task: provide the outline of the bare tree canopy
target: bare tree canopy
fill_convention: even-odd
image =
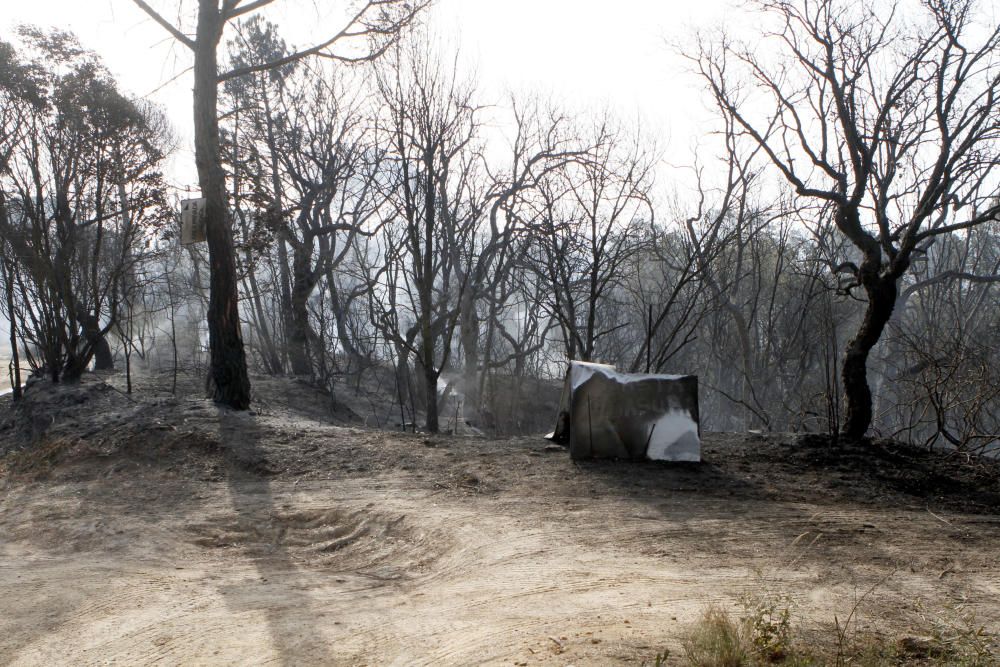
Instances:
[[[195,36],[193,40],[143,0],[133,0],[137,6],[194,53],[194,86],[193,91],[196,164],[201,194],[205,198],[206,224],[211,270],[211,294],[208,317],[212,361],[209,383],[214,400],[237,409],[245,409],[250,405],[251,394],[238,308],[238,288],[232,234],[232,221],[226,203],[226,181],[221,161],[217,104],[219,83],[240,76],[278,68],[309,56],[317,56],[353,60],[371,60],[384,52],[427,3],[410,4],[401,0],[367,0],[341,29],[312,47],[227,71],[220,71],[218,63],[218,46],[229,23],[241,17],[249,17],[275,0],[199,0]],[[359,40],[369,48],[360,55],[338,55],[335,49],[346,42]]]
[[[998,218],[996,165],[1000,155],[997,96],[1000,92],[1000,26],[981,25],[974,2],[864,3],[821,0],[817,2],[760,2],[757,6],[767,18],[767,39],[774,51],[734,41],[725,36],[702,39],[695,61],[721,110],[742,135],[755,142],[800,198],[812,204],[811,220],[830,219],[852,248],[834,269],[851,277],[846,289],[861,287],[867,301],[864,319],[845,351],[842,375],[846,404],[844,431],[849,438],[861,438],[872,423],[872,398],[867,376],[868,357],[889,322],[898,297],[898,284],[913,262],[939,236],[967,229]]]
[[[250,405],[250,372],[292,376],[333,396],[371,386],[372,420],[401,428],[516,433],[542,426],[531,396],[548,391],[569,358],[606,362],[635,372],[698,373],[704,427],[723,430],[821,431],[857,439],[871,433],[964,450],[988,450],[1000,435],[1000,388],[991,379],[1000,365],[998,184],[998,29],[971,3],[757,2],[747,6],[749,45],[726,33],[700,34],[684,52],[708,95],[714,130],[687,160],[645,123],[627,121],[610,109],[580,109],[524,91],[491,92],[479,86],[464,53],[415,23],[424,6],[384,0],[344,6],[343,21],[302,47],[286,42],[281,26],[267,19],[281,2],[173,2],[135,2],[195,58],[196,160],[203,195],[209,200],[208,247],[178,246],[159,165],[170,141],[160,113],[119,93],[109,75],[66,34],[26,32],[65,72],[4,46],[0,147],[5,255],[0,255],[0,309],[11,322],[12,380],[22,364],[70,379],[91,366],[123,365],[130,390],[133,365],[169,367],[173,381],[187,370],[209,378],[212,397],[233,407]]]
[[[56,31],[48,33],[22,28],[19,48],[0,42],[0,244],[0,261],[12,338],[16,333],[27,345],[22,347],[30,367],[55,381],[78,379],[93,359],[98,369],[113,369],[112,350],[106,337],[117,324],[120,303],[135,271],[147,258],[150,239],[166,221],[166,188],[159,170],[168,139],[157,111],[125,98],[94,54],[83,49],[70,34]],[[16,359],[18,346],[15,340],[11,347]]]

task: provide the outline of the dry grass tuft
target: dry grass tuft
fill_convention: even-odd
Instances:
[[[685,662],[694,667],[759,667],[778,664],[793,667],[820,665],[875,667],[906,665],[984,667],[1000,664],[996,639],[972,615],[937,614],[922,633],[894,636],[858,629],[857,623],[834,622],[829,627],[830,632],[810,635],[808,642],[793,628],[790,600],[785,596],[759,595],[743,597],[743,613],[740,617],[711,604],[682,638]],[[856,617],[857,605],[850,616]]]
[[[744,631],[728,612],[712,605],[705,610],[699,620],[683,639],[682,643],[688,663],[695,667],[741,667],[749,664],[750,657]]]

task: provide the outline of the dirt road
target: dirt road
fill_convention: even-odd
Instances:
[[[46,450],[7,453],[0,507],[0,664],[276,664],[413,665],[492,664],[565,665],[648,664],[663,648],[680,657],[678,638],[708,602],[731,607],[743,592],[788,595],[798,623],[820,641],[832,640],[831,624],[857,607],[858,626],[893,637],[978,618],[990,633],[1000,631],[1000,516],[980,508],[968,511],[938,499],[901,496],[897,488],[845,479],[823,486],[779,454],[788,442],[708,434],[703,465],[575,464],[538,439],[488,440],[389,434],[339,427],[281,410],[259,415],[225,413],[199,398],[134,406],[110,392],[88,401],[105,422],[87,440],[53,439]]]

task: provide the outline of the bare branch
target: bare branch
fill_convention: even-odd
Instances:
[[[176,39],[186,46],[191,50],[195,50],[195,42],[163,17],[143,0],[133,0],[133,2],[149,16],[166,30]]]
[[[258,72],[271,70],[311,56],[319,56],[347,62],[359,62],[375,59],[384,53],[403,29],[412,23],[418,13],[430,4],[430,0],[423,0],[413,5],[397,0],[370,0],[357,11],[344,27],[330,38],[313,46],[267,62],[236,68],[219,75],[218,80],[220,82]],[[330,47],[345,39],[367,37],[383,36],[388,38],[385,43],[368,53],[357,57],[338,55],[329,51]],[[363,19],[376,7],[383,12],[383,18],[389,20],[385,25],[366,24]],[[401,15],[389,19],[385,7],[400,7],[404,10]],[[252,6],[248,5],[238,11]]]
[[[245,5],[239,7],[239,0],[233,0],[229,8],[223,7],[223,20],[228,21],[256,10],[273,3],[275,0],[256,0]]]

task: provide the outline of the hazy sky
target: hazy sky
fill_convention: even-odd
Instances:
[[[723,18],[729,0],[670,1],[664,0],[438,0],[426,20],[442,38],[459,43],[464,64],[475,68],[486,103],[499,100],[505,90],[540,92],[566,102],[572,108],[612,108],[628,120],[640,118],[675,162],[689,162],[692,146],[710,124],[696,80],[684,74],[685,64],[667,47],[667,40],[682,39],[694,27],[712,26]],[[164,106],[182,142],[169,171],[180,186],[196,182],[191,145],[191,73],[182,73],[190,64],[190,56],[128,0],[5,0],[0,29],[5,32],[21,22],[72,29],[85,46],[98,52],[127,92],[154,100]],[[290,43],[301,46],[328,33],[322,25],[335,25],[346,3],[327,0],[278,0],[268,16],[280,24]],[[194,0],[185,0],[178,11],[178,0],[149,0],[152,5],[192,27]]]
[[[626,120],[639,119],[656,138],[668,161],[680,164],[690,163],[693,148],[712,123],[696,80],[685,73],[685,64],[667,44],[685,38],[693,28],[717,25],[735,0],[613,0],[438,0],[425,20],[442,39],[459,44],[463,65],[475,70],[484,103],[500,101],[507,90],[547,94],[575,109],[600,109],[608,105]],[[0,36],[19,23],[68,29],[76,33],[84,46],[98,52],[125,92],[153,100],[165,108],[181,142],[168,170],[177,186],[193,186],[196,182],[191,135],[191,91],[190,55],[129,0],[1,0]],[[335,27],[346,4],[335,0],[277,0],[267,16],[281,25],[283,35],[293,45],[303,46]],[[193,30],[195,0],[149,0],[150,4]],[[6,340],[5,322],[0,318],[0,341]]]

